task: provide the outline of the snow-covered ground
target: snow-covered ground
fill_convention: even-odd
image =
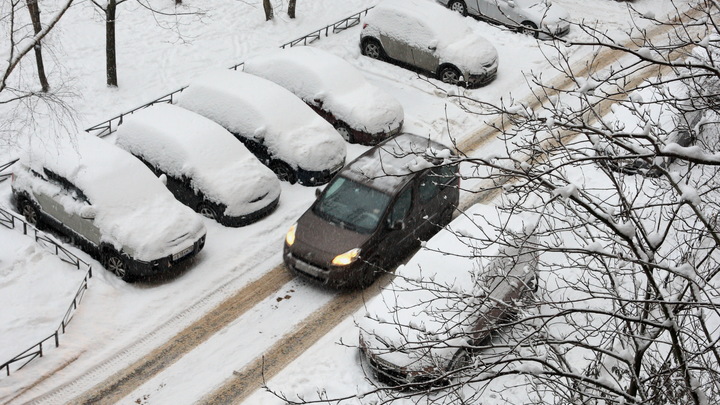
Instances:
[[[46,403],[65,402],[89,387],[77,378],[93,368],[98,382],[167,340],[223,300],[281,263],[281,245],[286,230],[314,200],[314,189],[283,183],[278,211],[259,222],[243,228],[226,228],[206,219],[207,243],[191,268],[171,280],[125,284],[77,249],[77,254],[93,264],[95,270],[90,287],[58,349],[48,349],[46,355],[8,377],[0,376],[0,402],[25,402],[75,380],[76,388]],[[296,20],[290,20],[278,9],[275,22],[265,22],[260,1],[215,0],[211,8],[202,0],[184,0],[185,5],[209,9],[200,21],[192,17],[180,20],[181,40],[172,28],[161,28],[149,12],[134,2],[123,3],[117,11],[119,89],[109,89],[104,85],[104,24],[90,2],[77,2],[52,34],[45,49],[51,50],[57,63],[49,63],[52,80],[67,79],[78,96],[70,101],[82,129],[181,87],[208,69],[233,66],[255,51],[280,45],[377,3],[373,0],[299,0]],[[130,394],[121,403],[193,403],[262,353],[303,318],[333,298],[334,294],[294,279],[229,326]],[[83,274],[36,248],[32,239],[0,226],[0,361],[5,361],[52,332],[60,320]],[[449,143],[449,135],[462,141],[485,125],[482,117],[465,113],[455,101],[443,96],[458,90],[399,67],[360,56],[358,44],[359,26],[312,44],[340,56],[362,70],[368,80],[394,95],[405,108],[405,130]],[[315,393],[318,387],[328,388],[328,394],[361,392],[368,389],[356,350],[336,344],[341,340],[356,343],[358,334],[350,317],[268,383],[290,394]],[[497,47],[500,60],[497,79],[488,86],[467,92],[474,98],[493,102],[527,93],[524,72],[549,72],[542,51],[543,43],[478,21],[475,29]],[[613,36],[630,25],[627,5],[609,0],[554,0],[569,9],[574,20],[598,21]],[[668,6],[667,1],[636,0],[633,7],[660,15],[659,9]],[[282,403],[259,390],[246,404]],[[0,206],[10,207],[10,182],[0,183]],[[367,147],[348,144],[348,160],[360,155]],[[503,153],[492,143],[476,153]],[[507,389],[506,397],[527,395],[518,389]],[[16,153],[7,148],[0,155],[10,157]],[[571,30],[570,37],[581,34]]]

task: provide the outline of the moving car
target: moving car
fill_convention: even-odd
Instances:
[[[436,0],[441,4],[446,6],[450,9],[459,13],[464,16],[469,15],[507,26],[525,34],[540,38],[562,37],[570,31],[569,16],[568,11],[548,0]]]
[[[357,320],[360,336],[361,355],[380,382],[392,385],[404,385],[409,388],[423,388],[430,385],[447,383],[453,370],[471,365],[477,347],[484,343],[506,318],[516,310],[516,305],[537,288],[536,271],[539,256],[534,250],[537,245],[528,222],[501,214],[493,207],[476,204],[458,217],[426,243],[405,265],[399,267],[392,282],[366,305],[366,315]],[[497,227],[514,231],[513,237],[501,237]]]
[[[280,182],[271,170],[262,164],[239,142],[226,130],[211,120],[192,112],[170,104],[155,104],[126,117],[123,124],[116,131],[116,144],[131,153],[143,162],[157,175],[164,175],[167,187],[179,201],[205,216],[228,226],[244,226],[267,216],[277,207],[280,194]]]
[[[462,85],[471,88],[483,86],[494,80],[497,74],[498,62],[498,55],[494,46],[484,38],[474,32],[468,21],[455,13],[446,9],[438,4],[421,0],[385,0],[369,11],[364,21],[360,39],[361,54],[377,59],[392,61],[429,73],[446,83]]]
[[[286,236],[283,256],[285,264],[291,272],[324,285],[335,287],[360,287],[370,285],[382,270],[388,269],[410,252],[420,241],[430,237],[450,221],[459,199],[459,179],[453,153],[446,146],[417,135],[400,134],[370,149],[347,166],[325,187],[314,203],[289,230]]]
[[[209,73],[192,82],[177,98],[177,105],[211,119],[232,133],[264,164],[274,171],[281,180],[308,186],[326,184],[344,165],[347,145],[335,129],[292,93],[271,81],[246,73],[229,70],[218,70]]]
[[[299,97],[321,116],[334,126],[347,142],[373,145],[400,132],[404,116],[403,108],[396,99],[381,89],[369,83],[357,69],[343,59],[326,51],[308,46],[297,46],[284,49],[278,49],[252,57],[244,62],[244,71],[272,81],[284,87]]]
[[[132,155],[108,142],[85,133],[79,133],[72,140],[58,141],[51,149],[39,141],[22,155],[13,173],[12,190],[18,210],[33,225],[47,225],[70,237],[84,250],[101,261],[105,267],[127,282],[142,276],[158,274],[192,258],[204,247],[206,231],[201,219],[192,210],[178,202],[157,177]]]

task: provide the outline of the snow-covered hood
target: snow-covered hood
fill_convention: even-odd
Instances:
[[[468,35],[454,42],[445,44],[438,44],[437,51],[441,64],[445,62],[451,63],[467,73],[472,74],[483,74],[497,61],[498,57],[496,48],[488,41],[484,38],[469,31]]]
[[[218,124],[196,113],[168,104],[156,104],[126,117],[124,123],[117,130],[117,144],[121,147],[151,163],[170,175],[179,178],[183,176],[189,178],[193,188],[200,191],[210,200],[227,206],[225,214],[229,216],[239,216],[255,212],[276,199],[280,193],[280,182],[271,170],[257,160],[240,141]]]
[[[278,85],[265,79],[246,73],[229,70],[216,70],[196,80],[178,96],[177,104],[211,119],[235,134],[263,143],[277,157],[296,167],[311,171],[320,171],[334,168],[343,163],[346,156],[346,146],[344,141],[334,128],[292,93]]]
[[[324,109],[354,129],[370,133],[378,133],[392,130],[400,126],[404,117],[403,109],[400,103],[388,93],[369,83],[357,69],[341,58],[320,49],[308,46],[299,46],[286,49],[278,49],[251,57],[244,64],[244,71],[272,81],[287,89],[307,103]]]
[[[84,133],[79,133],[72,139],[53,140],[54,145],[41,145],[36,142],[21,155],[21,164],[42,175],[44,167],[68,180],[83,192],[95,211],[94,223],[101,232],[102,240],[140,260],[149,261],[164,257],[191,245],[205,233],[205,227],[197,214],[177,201],[173,196],[145,165],[128,153],[106,141]],[[27,172],[17,171],[19,175],[14,186],[30,191],[35,187],[45,187],[49,184]],[[80,205],[67,204],[64,208],[70,211],[80,209]]]

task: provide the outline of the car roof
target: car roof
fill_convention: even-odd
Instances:
[[[470,27],[463,17],[457,13],[446,8],[436,3],[423,0],[385,0],[368,12],[367,16],[365,21],[372,23],[378,20],[382,20],[381,24],[392,24],[394,19],[399,18],[410,18],[424,25],[432,34],[437,40],[446,44],[455,41],[463,39],[466,35],[472,35]],[[410,39],[414,33],[408,32],[404,34]],[[386,20],[386,18],[391,18],[391,20]]]
[[[394,194],[401,190],[406,184],[412,180],[414,174],[430,167],[451,163],[449,159],[455,154],[447,146],[423,136],[407,133],[402,133],[381,143],[367,151],[346,166],[339,175],[367,185],[389,194]]]

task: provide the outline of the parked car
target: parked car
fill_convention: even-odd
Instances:
[[[453,163],[453,153],[444,145],[416,135],[400,134],[370,149],[347,166],[324,188],[314,203],[289,230],[286,236],[283,255],[285,264],[292,273],[331,287],[369,286],[383,269],[388,269],[410,252],[422,240],[430,237],[450,221],[459,199],[459,178],[457,174],[457,165]]]
[[[105,267],[127,282],[142,276],[158,274],[194,257],[204,247],[206,230],[200,218],[191,210],[178,202],[157,177],[133,156],[109,142],[81,132],[71,140],[48,147],[40,142],[21,156],[13,173],[12,190],[18,210],[31,224],[40,226],[47,225],[68,236],[84,250],[101,261]]]
[[[262,164],[239,142],[226,130],[214,122],[195,113],[170,104],[157,104],[128,115],[116,131],[116,144],[131,153],[143,162],[158,176],[165,176],[167,187],[179,201],[205,216],[228,226],[243,226],[254,222],[268,215],[277,207],[280,194],[280,182],[271,170]]]
[[[436,0],[441,4],[446,6],[450,9],[459,13],[464,16],[469,15],[495,23],[504,25],[523,33],[538,38],[549,38],[565,36],[570,31],[569,15],[568,11],[559,5],[547,0]]]
[[[476,34],[465,19],[435,3],[421,0],[385,0],[369,11],[364,20],[360,40],[361,54],[377,59],[392,61],[435,75],[438,79],[446,83],[463,85],[471,88],[483,86],[494,80],[497,74],[498,62],[498,55],[494,46],[480,35]]]
[[[537,266],[536,239],[531,232],[522,229],[528,224],[517,218],[500,215],[495,207],[477,204],[459,216],[430,240],[404,265],[399,267],[392,282],[366,305],[366,315],[357,320],[360,335],[359,346],[363,359],[380,382],[391,385],[401,385],[418,388],[447,383],[452,370],[471,365],[478,346],[485,344],[493,331],[516,310],[517,303],[524,302],[537,287]],[[517,232],[513,238],[499,237],[498,226]]]
[[[192,82],[177,98],[177,105],[209,118],[222,126],[234,135],[282,180],[309,186],[325,184],[343,167],[346,155],[346,144],[335,129],[292,93],[278,85],[265,79],[246,73],[229,70],[218,70],[207,74]]]
[[[399,132],[403,123],[404,113],[401,104],[393,97],[381,89],[369,83],[357,69],[343,59],[326,51],[308,46],[298,46],[285,49],[278,49],[252,57],[244,62],[244,71],[272,81],[284,87],[299,97],[321,116],[334,126],[347,142],[373,145]]]

